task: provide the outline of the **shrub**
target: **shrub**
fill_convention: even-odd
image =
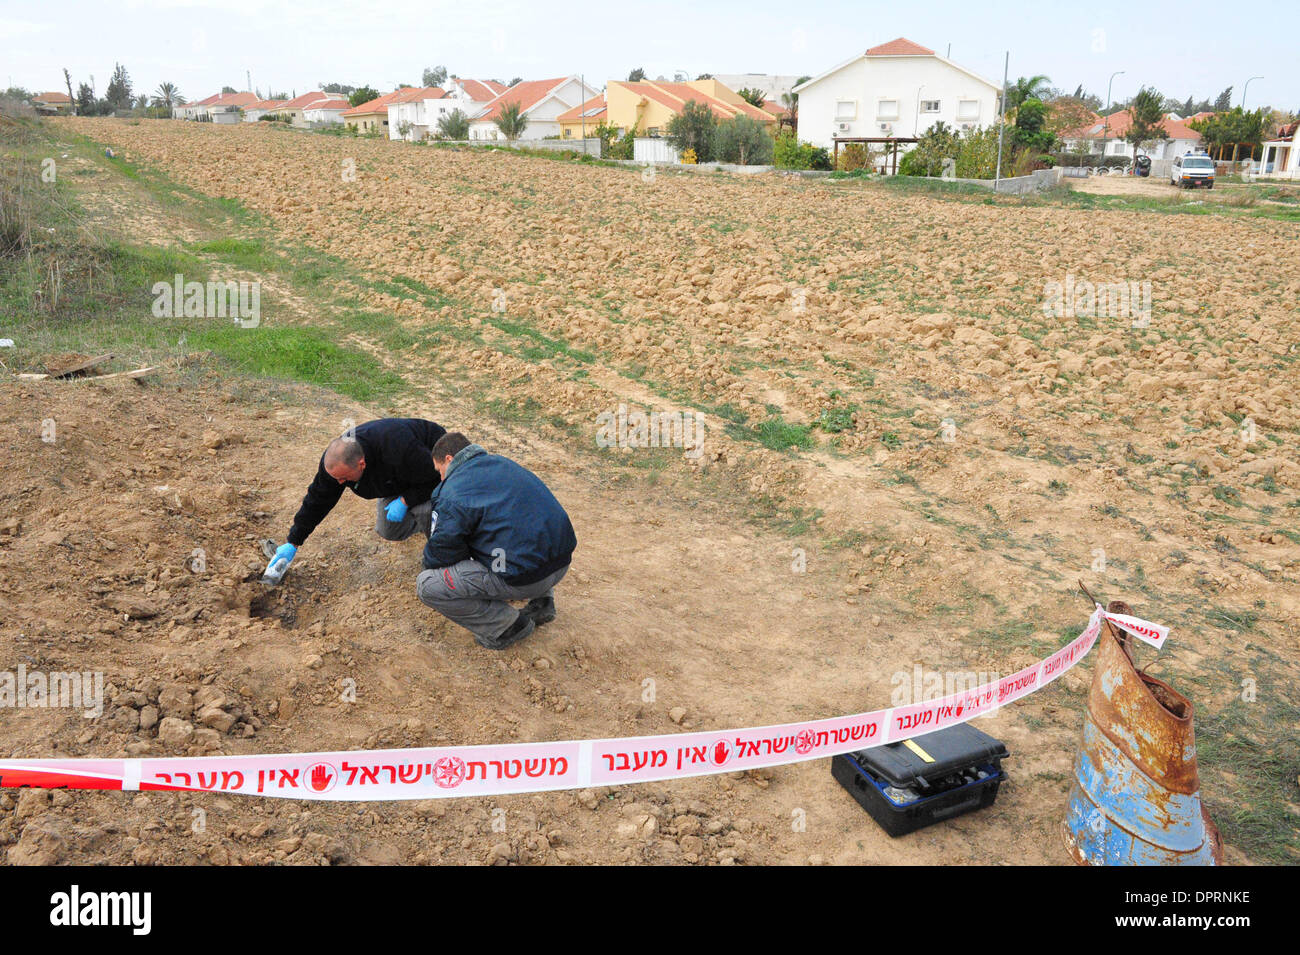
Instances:
[[[788,129],[782,131],[777,137],[774,143],[773,158],[774,165],[783,169],[804,169],[829,170],[831,166],[829,151],[822,147],[818,147],[806,142],[799,142],[794,132]]]
[[[849,143],[840,151],[838,166],[838,170],[844,172],[851,172],[871,168],[872,162],[872,157],[865,144],[859,143]]]
[[[710,106],[691,100],[685,103],[681,111],[671,119],[666,128],[666,139],[680,154],[689,149],[693,150],[699,162],[710,162],[713,158],[713,151],[714,134],[718,126],[716,118]]]
[[[449,113],[440,116],[437,122],[437,129],[436,138],[446,140],[464,141],[469,139],[469,119],[463,111],[458,108]]]
[[[745,165],[763,165],[771,163],[773,154],[773,137],[762,122],[743,115],[739,115],[717,124],[713,139],[713,157],[715,161]]]

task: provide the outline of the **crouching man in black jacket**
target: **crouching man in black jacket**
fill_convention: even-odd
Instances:
[[[418,531],[429,534],[432,509],[431,495],[442,479],[431,458],[432,448],[447,430],[432,421],[409,418],[376,419],[357,426],[349,434],[333,439],[323,453],[315,476],[294,519],[285,544],[280,546],[268,566],[268,571],[284,558],[291,562],[299,548],[340,499],[344,488],[367,500],[378,499],[376,532],[386,540],[401,541]]]
[[[566,512],[542,481],[517,463],[470,443],[463,434],[452,432],[439,439],[431,456],[443,480],[434,494],[432,525],[422,562],[425,569],[417,578],[417,592],[421,601],[472,632],[477,643],[488,649],[503,649],[527,637],[538,626],[556,618],[553,588],[566,575],[577,540]],[[510,600],[529,600],[522,612],[510,605]]]

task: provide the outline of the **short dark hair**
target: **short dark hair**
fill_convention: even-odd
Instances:
[[[364,458],[364,448],[356,438],[345,435],[332,440],[327,447],[325,454],[325,459],[332,466],[337,463],[341,463],[348,467],[354,467]]]
[[[435,461],[441,461],[449,456],[453,457],[471,443],[465,435],[459,432],[448,432],[438,439],[432,449],[432,456]]]

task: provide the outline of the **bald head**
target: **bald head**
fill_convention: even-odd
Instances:
[[[364,450],[357,439],[345,436],[336,438],[330,442],[325,451],[323,463],[326,472],[340,483],[359,480],[365,469]]]

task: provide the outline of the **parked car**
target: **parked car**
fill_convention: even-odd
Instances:
[[[1206,154],[1188,154],[1174,159],[1171,166],[1170,177],[1171,184],[1183,188],[1195,188],[1202,185],[1210,189],[1214,187],[1215,173],[1215,162]]]

